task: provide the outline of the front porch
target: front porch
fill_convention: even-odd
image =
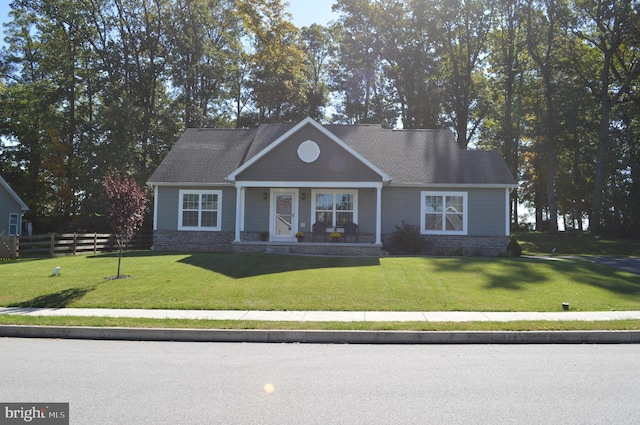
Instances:
[[[256,241],[290,244],[295,245],[297,234],[305,234],[304,244],[330,242],[330,235],[333,231],[341,235],[340,243],[354,242],[358,244],[382,246],[381,217],[381,199],[382,183],[376,182],[257,182],[236,182],[236,200],[234,244]]]
[[[349,242],[284,242],[262,241],[235,241],[231,243],[233,252],[239,253],[244,252],[261,252],[279,254],[318,255],[353,256],[374,256],[379,257],[387,254],[382,249],[382,245],[373,243]]]

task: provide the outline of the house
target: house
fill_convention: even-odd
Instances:
[[[509,235],[509,194],[517,185],[500,154],[492,151],[463,150],[457,147],[453,134],[447,130],[387,130],[378,125],[322,125],[309,117],[296,124],[265,124],[253,129],[187,129],[147,183],[154,189],[154,250],[169,250],[234,252],[259,251],[304,253],[380,255],[397,225],[403,222],[418,225],[435,254],[463,250],[468,253],[491,255],[505,251]],[[333,232],[341,233],[340,243],[332,244],[328,235]],[[295,234],[304,234],[304,241],[298,242]]]
[[[27,206],[1,175],[0,178],[0,235],[17,236],[21,234],[22,220],[23,213],[29,210]]]

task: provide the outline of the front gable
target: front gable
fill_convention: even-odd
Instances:
[[[274,181],[343,182],[385,182],[390,179],[386,174],[333,134],[327,130],[311,118],[307,118],[270,144],[229,175],[228,179],[234,181]]]
[[[0,175],[0,235],[7,234],[11,236],[20,234],[20,230],[22,226],[22,214],[28,210],[28,207],[4,179]]]
[[[2,199],[2,204],[11,205],[11,209],[17,211],[23,212],[30,210],[24,202],[10,186],[0,175],[0,199]]]

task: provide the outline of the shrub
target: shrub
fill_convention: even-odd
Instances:
[[[446,256],[455,256],[459,257],[468,256],[467,253],[467,252],[463,247],[460,247],[447,251]]]
[[[522,248],[520,244],[518,242],[515,236],[511,236],[509,242],[507,246],[507,253],[511,256],[516,258],[521,256],[522,252]]]
[[[400,226],[396,225],[394,231],[391,236],[391,248],[394,253],[412,255],[420,255],[425,254],[428,248],[428,244],[420,233],[419,226],[406,223],[403,220]]]

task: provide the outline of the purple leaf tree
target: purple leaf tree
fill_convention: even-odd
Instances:
[[[120,269],[122,253],[124,247],[142,225],[144,218],[146,195],[134,178],[128,178],[117,172],[106,176],[102,179],[102,189],[109,206],[107,213],[110,219],[113,230],[115,234],[117,244],[119,249],[117,278],[120,278]]]

